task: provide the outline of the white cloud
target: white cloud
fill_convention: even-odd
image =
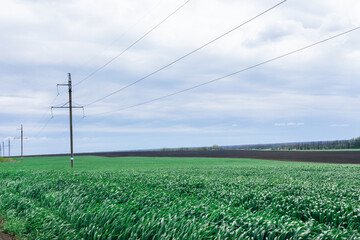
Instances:
[[[296,123],[294,122],[290,122],[286,123],[280,122],[282,123],[275,123],[274,126],[279,127],[294,126],[303,126],[306,125],[302,122],[298,122]]]
[[[329,126],[334,127],[342,127],[340,128],[344,127],[348,127],[351,125],[347,124],[332,124]]]
[[[360,57],[358,44],[360,36],[358,31],[302,52],[203,87],[143,106],[112,114],[103,119],[92,115],[129,106],[172,93],[237,71],[360,25],[359,1],[320,0],[316,1],[288,1],[267,14],[165,70],[99,103],[86,108],[87,119],[77,124],[93,128],[88,132],[100,135],[111,134],[110,128],[118,128],[113,134],[130,133],[155,135],[156,132],[177,134],[194,132],[201,134],[207,133],[216,140],[216,135],[225,131],[218,125],[223,124],[236,131],[239,127],[253,129],[259,128],[263,134],[274,135],[282,126],[288,129],[315,128],[312,123],[326,121],[329,133],[344,125],[331,122],[346,122],[349,130],[354,121],[359,121],[359,99],[358,95],[360,71],[358,64]],[[1,88],[0,97],[1,131],[3,135],[13,135],[12,130],[23,122],[30,133],[36,133],[44,126],[49,116],[49,107],[56,94],[56,84],[66,82],[66,73],[71,72],[75,83],[115,56],[184,2],[180,0],[160,1],[124,1],[106,0],[101,2],[93,0],[59,1],[45,1],[3,0],[0,15],[0,30],[3,36],[0,40]],[[74,88],[74,101],[79,104],[86,104],[126,85],[161,67],[247,20],[278,2],[270,1],[194,0],[126,53],[82,84]],[[48,143],[54,143],[57,138],[62,139],[67,130],[67,111],[56,111],[56,118],[40,133],[55,138]],[[54,105],[64,104],[68,101],[66,91],[55,100]],[[128,130],[117,126],[130,123],[135,124]],[[83,141],[91,140],[93,136],[83,136]],[[274,124],[275,130],[263,128]],[[342,139],[340,131],[333,134]],[[202,121],[207,126],[198,127]],[[259,137],[259,143],[266,138]]]

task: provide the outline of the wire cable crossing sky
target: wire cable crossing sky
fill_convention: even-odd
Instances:
[[[85,106],[89,106],[101,101],[122,91],[146,79],[167,68],[178,62],[191,55],[202,49],[220,39],[233,32],[243,26],[253,21],[287,1],[288,0],[284,0],[268,9],[255,16],[241,24],[210,41],[204,44],[192,51],[175,60],[164,66],[141,78],[117,90],[96,100],[85,105]]]
[[[77,86],[86,80],[90,78],[94,75],[100,71],[108,65],[114,61],[143,39],[152,32],[160,26],[176,13],[181,9],[187,4],[191,1],[189,0],[188,0],[184,3],[169,15],[160,22],[153,27],[138,39],[125,49],[117,55],[116,56],[112,58],[104,64],[77,83],[73,85],[75,87]]]
[[[153,27],[138,39],[133,43],[116,56],[112,58],[104,64],[88,75],[80,81],[74,84],[73,87],[75,87],[79,85],[103,69],[112,62],[114,61],[143,39],[162,24],[181,9],[188,3],[191,1],[189,0],[188,0],[179,7],[169,15],[156,25]],[[47,126],[53,117],[52,115],[42,126],[36,135],[40,134]],[[58,93],[51,103],[50,106],[52,106],[55,102],[59,95],[67,91],[64,91],[66,90],[59,92]],[[47,111],[46,111],[39,121],[40,123],[44,118],[45,116]]]
[[[360,27],[357,27],[352,29],[338,34],[309,45],[281,55],[262,62],[243,69],[234,72],[224,76],[205,82],[173,93],[160,97],[156,98],[140,103],[131,106],[116,110],[106,112],[97,114],[92,116],[104,115],[105,114],[113,113],[129,109],[147,104],[167,98],[186,92],[206,85],[219,81],[224,79],[244,72],[261,66],[288,56],[318,45],[347,34],[360,29]]]
[[[360,97],[357,90],[360,86],[360,36],[359,32],[360,20],[360,1],[352,0],[341,2],[334,0],[302,1],[298,0],[240,1],[205,0],[133,1],[128,0],[120,1],[110,0],[102,4],[95,0],[81,1],[20,1],[3,0],[2,7],[8,11],[1,11],[0,68],[1,75],[0,108],[0,135],[4,142],[19,135],[16,129],[23,125],[26,136],[24,154],[48,154],[68,152],[69,140],[69,114],[65,111],[56,112],[56,117],[51,119],[49,106],[57,106],[68,101],[67,94],[56,95],[56,84],[65,83],[67,74],[71,72],[74,82],[73,101],[86,107],[86,121],[81,111],[73,111],[74,133],[74,152],[87,152],[210,146],[317,141],[344,140],[358,137],[360,130]],[[11,142],[11,154],[20,155],[20,141],[16,139]]]

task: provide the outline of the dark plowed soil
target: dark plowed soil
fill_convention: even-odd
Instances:
[[[92,153],[87,155],[110,157],[138,156],[151,157],[200,157],[223,158],[246,158],[270,160],[288,161],[305,162],[330,163],[343,164],[360,164],[360,151],[257,151],[235,150],[221,150],[219,151],[151,151],[129,152],[114,152]]]

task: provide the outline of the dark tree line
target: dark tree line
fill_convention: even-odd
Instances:
[[[205,147],[185,148],[187,147],[179,148],[165,148],[160,151],[205,151],[228,150],[330,150],[335,149],[333,150],[340,149],[360,149],[360,137],[347,140],[324,141],[306,142],[289,143],[269,144],[243,145],[226,146],[222,146],[214,145],[209,147]]]
[[[360,137],[356,138],[355,138],[348,140],[323,141],[305,142],[291,143],[269,144],[249,145],[245,146],[241,146],[235,149],[243,150],[251,150],[249,149],[256,150],[315,150],[348,149],[360,149]],[[229,149],[234,149],[236,148],[226,148]]]

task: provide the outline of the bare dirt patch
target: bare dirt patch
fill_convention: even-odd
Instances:
[[[13,236],[9,234],[4,233],[2,232],[3,228],[3,219],[0,218],[0,240],[15,240],[17,239]]]
[[[18,162],[14,159],[12,159],[10,158],[11,159],[4,158],[0,158],[0,163],[5,162]]]
[[[12,158],[8,158],[0,157],[0,163],[5,162],[18,162],[16,160]]]

